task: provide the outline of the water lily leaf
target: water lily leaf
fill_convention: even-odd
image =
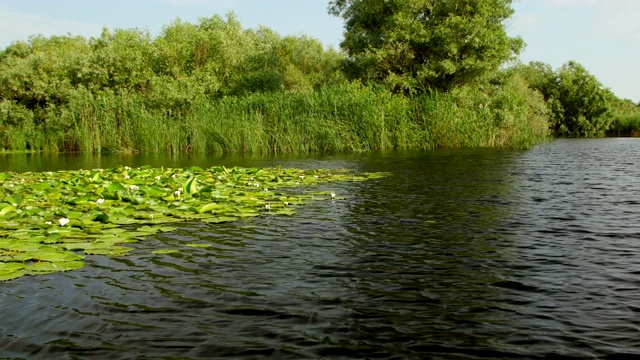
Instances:
[[[261,214],[253,208],[239,208],[234,214],[235,216],[242,217],[253,217],[258,216]]]
[[[295,210],[292,208],[288,207],[282,207],[284,208],[279,208],[273,212],[278,215],[295,216],[296,214]]]
[[[29,265],[25,267],[25,274],[35,274],[50,273],[62,271],[67,271],[74,270],[84,267],[84,261],[69,261],[65,262],[36,262]]]
[[[62,234],[58,233],[51,233],[50,235],[49,233],[43,241],[43,243],[50,244],[54,244],[58,242],[59,242],[62,237]]]
[[[68,242],[70,243],[65,243],[60,246],[62,248],[72,251],[82,251],[88,249],[100,248],[101,249],[108,247],[109,245],[104,243],[100,244],[96,244],[96,242]]]
[[[83,260],[84,256],[69,251],[63,252],[59,251],[35,252],[32,258],[34,260],[52,262],[57,262],[76,261]]]
[[[161,226],[155,225],[157,226],[154,226],[158,231],[163,232],[169,232],[177,230],[175,227],[169,226]]]
[[[103,192],[102,195],[104,199],[113,200],[121,200],[122,198],[119,191],[105,191],[107,192]]]
[[[0,263],[0,274],[3,273],[12,272],[24,269],[25,267],[26,266],[22,263],[12,262],[9,262],[5,263]]]
[[[88,249],[84,250],[84,253],[88,255],[95,255],[116,256],[122,256],[134,249],[126,247],[114,246],[106,249]]]
[[[51,250],[56,250],[53,247],[36,243],[21,241],[16,241],[5,245],[6,247],[12,251],[22,252],[24,253],[31,252],[35,252]]]
[[[176,200],[178,198],[172,194],[165,197],[162,197],[162,199],[168,202],[172,202]]]
[[[168,190],[155,186],[148,186],[144,187],[141,187],[140,190],[143,193],[147,196],[154,197],[158,197],[165,194]]]
[[[8,204],[0,204],[0,216],[4,217],[5,216],[10,212],[15,210],[16,208],[15,206]]]
[[[68,212],[67,212],[65,217],[69,219],[79,219],[82,215],[83,217],[84,213],[79,211],[70,211]]]
[[[235,217],[223,216],[217,216],[219,217],[207,218],[203,219],[202,221],[209,223],[214,223],[231,222],[235,221],[239,218]]]
[[[96,221],[103,223],[107,223],[109,219],[109,217],[108,215],[104,213],[96,214],[93,220]]]
[[[100,177],[99,173],[95,173],[91,178],[90,181],[93,182],[98,182],[100,181]]]
[[[192,177],[184,184],[183,189],[184,187],[184,192],[188,194],[195,194],[197,191],[197,181],[195,177]]]
[[[222,208],[222,207],[220,204],[216,203],[211,203],[204,205],[197,211],[200,213],[209,213],[215,210]]]
[[[145,232],[154,233],[158,230],[156,228],[146,225],[144,226],[142,226],[137,229],[138,232]]]
[[[89,200],[88,198],[83,196],[84,197],[77,197],[70,200],[69,203],[73,205],[81,205],[85,204],[89,202]]]
[[[4,272],[0,273],[0,281],[7,281],[16,279],[25,275],[27,274],[22,270],[17,270],[15,271]]]
[[[294,208],[289,204],[300,204],[308,200],[325,200],[329,197],[327,191],[295,196],[277,190],[291,187],[335,181],[361,181],[383,175],[378,174],[354,175],[347,172],[321,170],[234,168],[220,166],[204,169],[197,167],[182,169],[143,167],[135,169],[124,167],[102,170],[76,170],[42,173],[22,173],[18,176],[10,172],[0,173],[0,178],[4,179],[0,187],[0,280],[26,275],[65,270],[60,264],[67,264],[71,267],[82,267],[82,255],[73,251],[80,251],[86,254],[120,256],[133,250],[116,244],[136,242],[161,231],[175,231],[174,227],[163,225],[186,219],[212,223],[228,222],[265,213],[287,215],[295,215]],[[206,247],[208,244],[189,244],[188,247]],[[3,264],[23,264],[7,267]],[[179,251],[166,249],[170,253]]]
[[[20,204],[22,200],[22,196],[20,193],[16,193],[14,194],[6,197],[5,200],[10,203],[13,204]]]
[[[107,186],[106,189],[110,192],[126,191],[127,189],[120,183],[112,183]]]
[[[151,252],[154,254],[168,254],[175,253],[179,252],[179,250],[171,249],[161,249],[159,250],[155,250]]]
[[[213,246],[210,244],[206,244],[194,243],[190,243],[185,245],[188,247],[199,248],[207,248]]]

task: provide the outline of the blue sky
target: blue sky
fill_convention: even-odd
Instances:
[[[305,34],[320,39],[325,45],[338,47],[342,34],[342,21],[327,14],[328,0],[78,0],[1,0],[0,5],[0,47],[4,48],[15,40],[27,40],[29,35],[77,34],[89,37],[99,35],[103,27],[116,28],[129,28],[136,27],[149,30],[153,35],[157,35],[162,27],[178,17],[185,21],[196,22],[198,18],[219,14],[223,15],[230,11],[235,12],[245,28],[253,28],[263,24],[282,34]],[[640,67],[636,65],[640,57],[640,0],[514,0],[516,13],[508,22],[508,31],[511,36],[521,36],[528,45],[521,57],[523,62],[542,61],[556,68],[570,60],[575,60],[584,66],[606,86],[620,97],[640,102]]]

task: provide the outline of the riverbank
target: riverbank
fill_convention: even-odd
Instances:
[[[216,101],[196,96],[191,103],[174,111],[163,106],[152,108],[141,94],[92,93],[79,90],[74,92],[65,106],[44,110],[39,119],[28,112],[27,120],[4,126],[0,141],[5,151],[61,151],[100,152],[113,149],[130,149],[143,152],[249,153],[350,152],[391,149],[432,149],[444,147],[493,147],[526,148],[546,138],[548,126],[543,104],[527,98],[530,94],[526,86],[515,82],[504,86],[488,99],[480,94],[456,93],[427,93],[411,97],[353,83],[345,83],[314,91],[261,93],[225,97]]]

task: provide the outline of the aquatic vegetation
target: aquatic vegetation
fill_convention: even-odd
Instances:
[[[135,169],[128,167],[74,171],[14,173],[10,172],[0,173],[0,282],[26,276],[78,269],[84,266],[85,255],[122,256],[133,250],[125,244],[136,242],[152,234],[175,230],[168,223],[187,220],[215,223],[234,221],[238,219],[257,216],[263,213],[288,216],[295,215],[295,206],[312,200],[336,198],[335,192],[287,193],[285,189],[333,182],[362,181],[387,175],[382,173],[365,173],[357,174],[335,170],[322,170],[235,168],[218,166],[206,169],[192,167],[187,169],[142,167]],[[154,250],[155,255],[176,252],[169,249]],[[188,244],[187,246],[204,248],[207,244]]]

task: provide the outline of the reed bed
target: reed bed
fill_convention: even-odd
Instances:
[[[530,94],[528,89],[503,86],[502,92],[488,97],[482,93],[463,91],[448,93],[429,92],[413,97],[390,93],[386,89],[365,86],[355,83],[343,83],[314,91],[257,93],[211,100],[204,96],[195,98],[189,105],[180,109],[165,108],[156,102],[149,103],[143,94],[103,92],[96,95],[87,91],[76,91],[65,106],[49,109],[43,114],[23,114],[18,126],[4,124],[4,139],[0,138],[0,148],[7,150],[38,150],[100,152],[106,151],[251,153],[256,154],[306,152],[356,152],[390,149],[431,149],[445,147],[494,147],[525,148],[546,138],[548,126],[541,101]]]

